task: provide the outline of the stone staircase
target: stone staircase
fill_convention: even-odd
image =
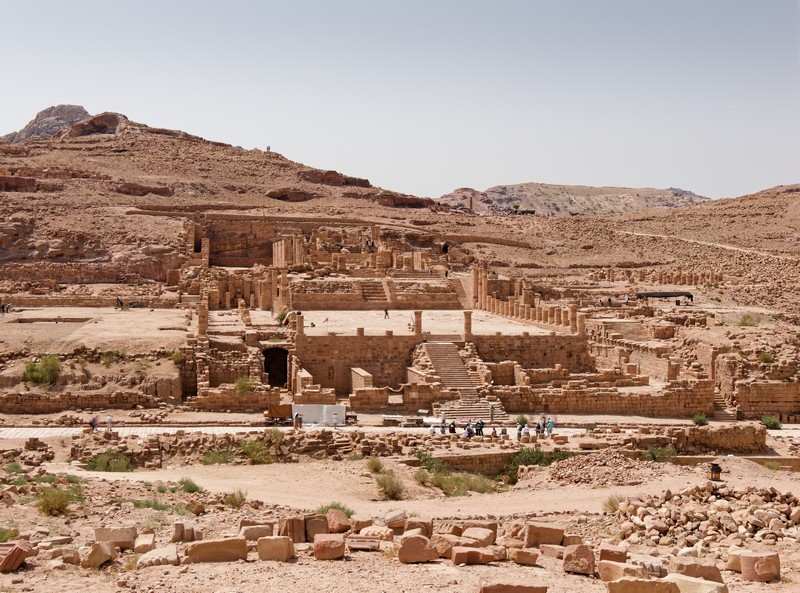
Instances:
[[[493,424],[505,423],[510,420],[500,401],[495,398],[490,399],[481,398],[477,390],[478,382],[477,377],[469,373],[461,358],[457,346],[451,342],[427,342],[424,346],[437,375],[441,380],[443,387],[458,391],[461,397],[457,400],[450,401],[434,407],[435,415],[449,419],[482,419],[488,424],[491,418]]]
[[[373,281],[367,281],[359,283],[364,301],[368,303],[387,303],[388,299],[384,287],[383,282]]]
[[[729,407],[725,399],[719,391],[715,391],[713,406],[714,406],[713,419],[717,421],[736,422],[737,418],[735,409]]]

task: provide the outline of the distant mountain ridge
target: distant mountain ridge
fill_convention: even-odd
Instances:
[[[32,121],[19,131],[0,136],[0,143],[17,143],[33,138],[47,138],[55,136],[62,131],[76,123],[91,117],[89,113],[81,106],[73,105],[60,105],[50,107],[39,112]]]
[[[705,202],[708,198],[677,188],[662,189],[557,185],[532,182],[512,185],[500,185],[481,191],[470,188],[461,188],[438,198],[440,202],[458,208],[469,208],[471,198],[473,211],[479,214],[508,214],[516,211],[546,216],[610,215],[639,210],[679,208]]]

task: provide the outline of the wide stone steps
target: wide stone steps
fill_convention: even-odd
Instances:
[[[387,299],[384,287],[382,282],[362,282],[360,285],[362,296],[366,302],[387,302]]]
[[[713,417],[714,421],[724,421],[733,422],[737,421],[736,409],[728,407],[727,402],[721,394],[717,392],[714,396],[714,400],[713,404],[714,408]]]

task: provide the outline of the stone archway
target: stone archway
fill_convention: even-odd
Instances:
[[[282,387],[286,385],[288,376],[288,352],[285,348],[277,347],[268,348],[263,351],[264,359],[264,370],[268,375],[268,382],[271,387]]]

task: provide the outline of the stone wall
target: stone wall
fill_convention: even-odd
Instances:
[[[260,386],[253,391],[245,393],[238,393],[233,385],[225,385],[217,388],[200,388],[198,396],[187,398],[186,403],[188,407],[196,410],[217,411],[225,410],[238,411],[258,411],[267,410],[269,406],[279,404],[281,400],[280,388],[270,389]]]
[[[583,372],[593,370],[594,365],[588,351],[588,344],[585,335],[523,335],[514,336],[504,335],[472,335],[471,340],[475,345],[481,358],[486,362],[499,362],[511,360],[515,361],[525,368],[554,368],[557,363],[571,372]]]
[[[800,383],[794,383],[775,381],[756,382],[738,381],[736,385],[736,402],[747,418],[760,418],[766,414],[778,416],[783,415],[794,415],[800,413]]]
[[[713,414],[714,383],[709,380],[677,381],[669,383],[659,394],[621,392],[615,388],[605,387],[589,387],[580,381],[571,381],[560,389],[548,388],[534,388],[527,386],[491,386],[485,389],[485,393],[497,397],[509,413],[523,412],[532,413],[559,414],[630,415],[656,417],[690,417],[698,413]]]
[[[157,407],[159,403],[159,398],[136,391],[115,391],[111,393],[83,392],[75,392],[65,391],[58,393],[8,393],[0,394],[0,413],[18,414],[25,413],[53,413],[78,409],[133,409],[138,406],[149,408]]]
[[[323,387],[334,388],[339,396],[351,393],[351,368],[359,367],[373,376],[373,385],[380,387],[388,386],[395,388],[406,381],[406,369],[411,363],[411,353],[421,338],[414,335],[405,335],[397,336],[387,332],[387,335],[375,336],[344,335],[340,336],[310,336],[298,333],[296,343],[296,355],[302,362],[302,366],[313,375],[315,381]]]

